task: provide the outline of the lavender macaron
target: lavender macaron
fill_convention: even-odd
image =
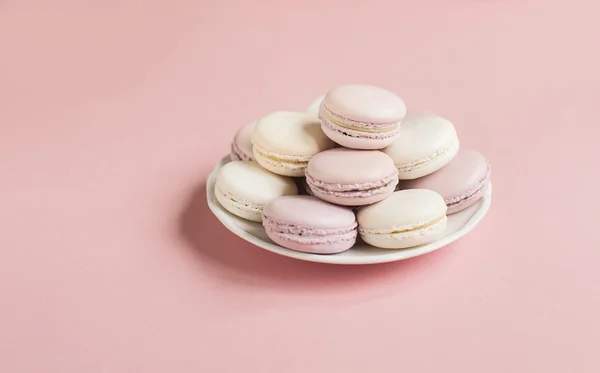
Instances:
[[[230,156],[231,160],[236,161],[240,160],[245,161],[250,161],[254,160],[253,153],[253,146],[251,141],[251,137],[257,122],[258,121],[253,121],[248,123],[239,129],[236,134],[232,142],[231,147],[231,154]]]
[[[392,144],[397,136],[400,124],[406,113],[406,107],[403,101],[393,93],[382,88],[368,85],[344,85],[332,89],[325,96],[319,108],[319,117],[321,121],[323,132],[332,140],[338,144],[348,148],[369,150],[376,149],[382,149]]]
[[[463,210],[473,205],[481,199],[487,186],[490,182],[491,176],[491,168],[485,157],[475,150],[462,148],[458,152],[456,156],[444,167],[433,173],[418,179],[410,180],[401,180],[398,185],[398,189],[404,190],[409,189],[427,189],[432,190],[438,193],[443,197],[447,207],[447,214],[452,214]]]
[[[358,150],[343,148],[336,148],[319,153],[310,160],[306,172],[306,182],[310,189],[309,193],[321,199],[331,203],[347,206],[362,206],[381,201],[393,193],[398,182],[398,172],[392,159],[381,151],[375,150]]]
[[[268,236],[277,244],[286,248],[297,251],[318,254],[334,254],[348,250],[355,244],[358,233],[356,218],[353,212],[346,208],[334,205],[310,196],[283,196],[273,200],[265,206],[263,213],[263,225]]]

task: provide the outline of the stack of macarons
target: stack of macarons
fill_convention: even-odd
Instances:
[[[231,213],[241,218],[261,223],[272,241],[288,249],[317,254],[336,254],[350,249],[359,238],[372,246],[388,249],[403,249],[430,243],[442,237],[446,229],[448,216],[472,206],[482,197],[490,181],[490,167],[485,157],[473,149],[461,148],[455,128],[450,121],[432,113],[406,110],[404,101],[391,91],[369,85],[342,85],[334,88],[311,104],[304,112],[277,111],[251,122],[238,129],[231,146],[231,160],[218,171],[215,188],[215,195],[220,204]]]

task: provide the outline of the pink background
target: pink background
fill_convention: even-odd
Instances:
[[[34,372],[489,372],[598,372],[600,368],[600,290],[598,216],[599,68],[597,2],[580,0],[246,1],[77,1],[49,4],[6,0],[0,2],[0,369],[1,373]],[[262,251],[229,234],[206,208],[203,183],[216,161],[229,151],[229,141],[238,126],[276,109],[302,110],[333,85],[352,82],[376,83],[400,93],[410,107],[431,109],[454,121],[464,146],[476,147],[490,159],[494,172],[494,201],[490,213],[472,234],[446,249],[409,261],[377,266],[340,267],[296,261]]]

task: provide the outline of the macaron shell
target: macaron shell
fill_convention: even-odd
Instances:
[[[426,244],[436,241],[442,237],[447,227],[447,217],[444,217],[441,221],[431,226],[408,233],[392,234],[360,234],[361,238],[367,243],[378,248],[389,249],[404,249]]]
[[[241,161],[242,159],[238,155],[236,151],[235,149],[234,151],[234,146],[232,142],[232,144],[230,154],[230,160],[233,161]]]
[[[489,185],[489,181],[486,181],[483,187],[477,191],[473,194],[448,207],[447,213],[448,215],[456,213],[461,211],[473,205],[479,201],[485,194]]]
[[[437,193],[433,191],[425,189],[411,189],[394,192],[390,197],[382,201],[360,209],[357,216],[358,223],[361,228],[371,230],[380,233],[387,233],[399,230],[410,229],[414,227],[429,223],[445,215],[447,210],[446,204],[441,196]]]
[[[406,107],[404,102],[395,94],[382,88],[370,85],[353,84],[355,85],[345,85],[334,88],[327,93],[323,101],[323,105],[333,112],[342,117],[357,121],[361,121],[385,124],[398,122],[402,120],[406,113]]]
[[[294,180],[290,178],[274,174],[262,168],[258,163],[250,161],[233,161],[226,164],[220,169],[216,179],[215,192],[218,201],[227,209],[234,214],[243,218],[255,221],[262,221],[255,215],[261,213],[265,204],[278,197],[286,195],[295,195],[299,192]],[[248,205],[248,215],[240,215],[240,206],[244,205]]]
[[[377,150],[386,148],[394,143],[398,135],[398,131],[394,131],[394,136],[388,137],[381,136],[381,138],[366,137],[350,136],[347,130],[335,124],[331,124],[338,130],[333,130],[329,128],[324,124],[322,126],[322,131],[335,143],[348,148],[364,150]]]
[[[435,114],[421,111],[410,111],[403,120],[400,129],[398,141],[389,148],[385,150],[394,160],[396,164],[414,161],[428,157],[437,151],[448,147],[453,143],[457,136],[456,131],[452,123],[448,120]]]
[[[308,163],[304,156],[286,156],[287,160],[275,159],[258,151],[257,147],[254,147],[254,158],[263,168],[275,174],[288,177],[300,177],[304,176],[306,167]]]
[[[382,193],[367,195],[347,197],[342,195],[333,195],[322,192],[318,190],[311,190],[311,194],[325,201],[342,206],[355,207],[370,205],[383,200],[389,196],[394,190],[394,188],[391,188]]]
[[[297,178],[297,180],[302,180],[300,181],[301,185],[299,187],[300,193],[298,194],[305,195],[316,197],[315,195],[310,188],[305,178]],[[345,207],[348,208],[355,213],[357,213],[357,212],[362,205],[355,206],[340,204],[342,203],[330,202],[332,203],[340,205]]]
[[[216,186],[215,191],[215,196],[217,200],[226,210],[235,215],[244,219],[256,222],[262,222],[262,206],[242,201],[238,201],[236,198],[225,192]]]
[[[334,142],[327,137],[321,129],[320,121],[316,115],[308,113],[302,113],[281,111],[272,113],[260,119],[259,119],[252,136],[252,143],[265,151],[276,154],[286,156],[311,156],[335,146]]]
[[[313,157],[308,164],[307,171],[312,177],[324,182],[344,184],[357,183],[361,183],[378,180],[389,176],[397,172],[393,160],[383,152],[375,150],[358,150],[342,148],[337,148],[322,152]]]
[[[446,119],[434,114],[424,112],[412,111],[407,114],[400,127],[398,136],[392,145],[382,150],[393,159],[400,172],[400,179],[413,179],[424,176],[437,170],[446,165],[456,154],[459,148],[459,140],[455,129],[452,123]]]
[[[320,153],[311,159],[306,172],[308,181],[312,194],[326,201],[336,204],[347,206],[361,206],[371,204],[383,200],[393,192],[397,183],[397,171],[391,158],[379,151],[375,150],[364,151],[351,149],[337,148]]]
[[[286,196],[275,199],[264,207],[263,222],[267,235],[277,244],[292,250],[318,254],[333,254],[347,250],[353,246],[357,238],[356,219],[354,213],[348,209],[330,204],[314,197],[306,196]]]
[[[330,204],[314,197],[297,195],[299,196],[288,196],[275,199],[265,206],[264,213],[269,218],[280,222],[313,228],[325,229],[344,228],[355,224],[356,218],[352,211],[347,208]]]
[[[345,241],[317,244],[303,244],[298,242],[286,240],[273,233],[266,233],[272,241],[277,244],[288,249],[302,252],[327,255],[328,254],[336,254],[347,250],[354,246],[355,241]]]
[[[435,172],[416,180],[400,181],[398,185],[398,189],[429,189],[438,193],[443,197],[447,204],[459,198],[464,199],[462,203],[454,205],[448,207],[448,214],[454,213],[470,206],[483,196],[483,190],[489,181],[489,176],[490,170],[489,165],[485,157],[475,150],[466,148],[461,148],[457,154],[446,166]],[[470,198],[466,199],[467,196],[471,196]]]
[[[446,166],[456,155],[460,148],[460,144],[457,138],[448,148],[424,162],[411,167],[398,169],[399,173],[398,175],[400,180],[412,180],[420,178],[435,172]]]
[[[253,146],[251,140],[252,134],[257,123],[257,121],[253,121],[248,123],[239,129],[236,134],[232,143],[232,152],[231,156],[232,160],[240,160],[249,161],[253,160]]]

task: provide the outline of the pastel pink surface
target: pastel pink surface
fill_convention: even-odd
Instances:
[[[487,186],[490,180],[491,172],[490,166],[482,154],[473,149],[461,148],[453,159],[443,168],[431,174],[418,179],[410,180],[405,181],[401,180],[398,185],[398,189],[430,189],[442,195],[446,203],[457,202],[460,197],[461,203],[454,205],[448,205],[448,212],[450,214],[465,209],[473,204],[482,197],[484,188]]]
[[[600,244],[595,223],[600,210],[598,166],[600,55],[597,46],[600,6],[597,1],[303,1],[69,1],[0,1],[0,346],[0,372],[4,373],[325,372],[595,373],[599,371]],[[329,88],[356,80],[397,89],[409,107],[427,108],[451,118],[465,147],[474,148],[489,158],[494,171],[492,208],[476,230],[446,249],[414,259],[385,265],[348,267],[308,263],[277,256],[244,242],[225,229],[206,207],[204,181],[219,159],[226,155],[238,125],[284,107],[298,111]],[[557,170],[577,184],[577,193],[569,193],[557,178]]]

